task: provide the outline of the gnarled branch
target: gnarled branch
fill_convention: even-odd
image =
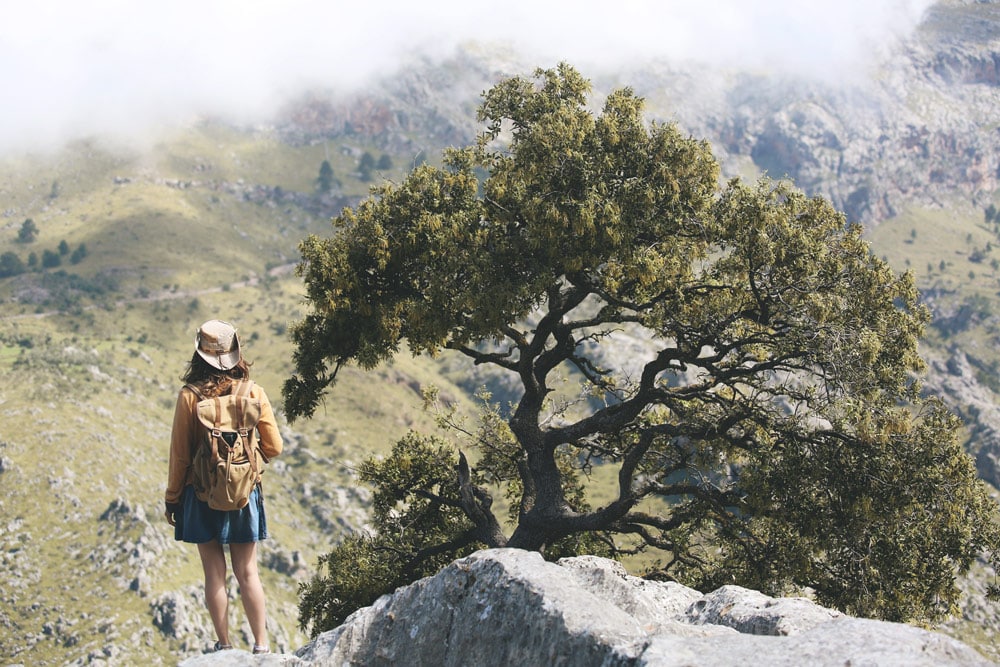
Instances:
[[[491,511],[492,499],[488,492],[472,483],[471,469],[465,454],[460,451],[457,469],[462,509],[475,526],[474,531],[476,538],[492,548],[504,547],[507,543],[507,538],[495,516]]]

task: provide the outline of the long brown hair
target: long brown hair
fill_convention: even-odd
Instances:
[[[207,363],[196,351],[192,357],[185,372],[181,378],[183,382],[197,386],[203,395],[207,397],[217,396],[227,394],[234,380],[248,380],[250,376],[250,367],[252,363],[247,361],[243,358],[232,368],[224,371],[216,368]]]

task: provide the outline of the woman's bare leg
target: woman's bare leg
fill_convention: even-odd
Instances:
[[[266,605],[264,592],[259,576],[257,561],[257,543],[230,543],[230,551],[233,569],[240,587],[240,594],[242,602],[256,645],[263,647],[269,646],[266,631]]]
[[[218,541],[214,540],[206,543],[197,544],[203,567],[205,579],[204,593],[205,601],[220,645],[230,645],[228,630],[228,597],[226,586],[227,569],[225,554],[222,546]]]

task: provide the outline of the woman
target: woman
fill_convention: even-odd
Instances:
[[[199,328],[196,340],[196,350],[182,379],[186,384],[179,394],[176,405],[170,446],[168,483],[165,496],[167,521],[175,528],[175,540],[197,544],[205,576],[205,599],[217,636],[215,650],[232,649],[228,626],[227,564],[223,545],[228,543],[233,570],[239,584],[240,595],[254,639],[253,653],[267,653],[265,598],[257,566],[257,541],[267,538],[266,519],[260,485],[255,487],[246,506],[239,510],[223,511],[213,509],[195,495],[191,465],[195,446],[207,436],[197,417],[198,400],[228,394],[236,381],[249,381],[249,365],[243,357],[237,331],[230,323],[211,319]],[[257,426],[261,451],[268,458],[280,455],[283,445],[268,397],[261,387],[253,385],[249,396],[260,400],[261,412]]]

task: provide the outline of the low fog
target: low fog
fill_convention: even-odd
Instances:
[[[445,57],[459,44],[472,41],[507,44],[546,67],[565,59],[589,75],[645,59],[706,62],[718,66],[772,70],[828,79],[863,71],[866,63],[914,27],[931,0],[640,0],[513,1],[504,3],[443,0],[421,3],[380,1],[337,3],[321,0],[179,0],[169,3],[150,3],[131,0],[40,0],[7,4],[0,30],[0,158],[21,151],[56,147],[68,139],[96,135],[134,137],[208,113],[245,121],[264,120],[289,97],[312,87],[348,91],[402,66],[416,54]]]

